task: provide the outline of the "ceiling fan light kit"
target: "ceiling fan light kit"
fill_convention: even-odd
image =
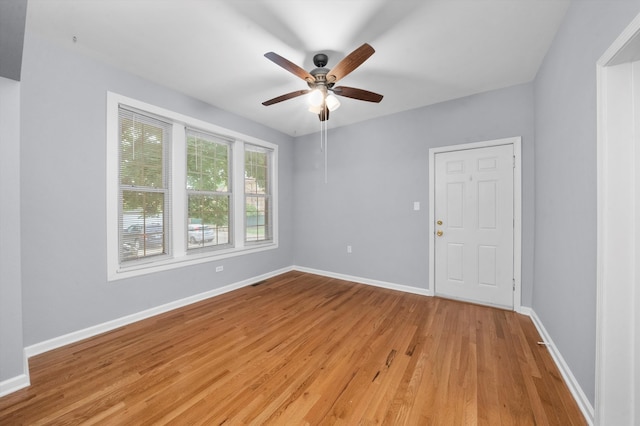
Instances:
[[[320,103],[320,105],[310,105],[308,110],[313,113],[316,114],[320,114],[323,109],[323,107]]]
[[[309,93],[310,111],[318,115],[320,121],[328,120],[330,111],[334,111],[341,105],[336,95],[364,101],[379,103],[384,96],[366,90],[343,86],[334,87],[335,83],[353,71],[371,56],[375,51],[369,44],[365,43],[345,57],[331,70],[324,67],[328,62],[328,55],[321,53],[316,54],[313,59],[316,68],[308,72],[290,61],[273,52],[268,52],[264,56],[281,67],[307,82],[309,89],[291,92],[263,102],[263,105],[268,106]]]
[[[321,89],[317,88],[310,91],[308,96],[308,100],[309,104],[313,107],[321,107],[323,103],[325,98],[325,94]]]
[[[332,112],[339,108],[341,104],[338,98],[332,94],[330,94],[326,96],[325,100],[327,108]]]

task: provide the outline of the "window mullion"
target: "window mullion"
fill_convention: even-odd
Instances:
[[[235,185],[232,190],[233,194],[233,210],[234,244],[236,248],[243,248],[245,245],[245,212],[244,208],[245,200],[245,190],[244,186],[245,178],[245,165],[244,142],[241,140],[237,140],[234,145],[233,162],[233,182]]]
[[[173,194],[172,215],[173,220],[171,225],[172,229],[173,241],[174,257],[182,257],[186,255],[187,249],[186,221],[187,209],[187,197],[185,192],[186,184],[186,176],[184,172],[186,168],[186,131],[185,126],[174,122],[173,127],[173,146],[172,151],[173,171],[172,190]]]

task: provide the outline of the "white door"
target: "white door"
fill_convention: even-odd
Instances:
[[[439,153],[435,157],[435,291],[437,295],[512,309],[514,305],[514,158],[513,144]]]

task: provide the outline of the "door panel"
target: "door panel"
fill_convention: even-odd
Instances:
[[[478,182],[478,223],[479,229],[496,229],[497,213],[497,205],[496,207],[497,197],[496,192],[497,190],[495,181],[485,181],[481,182]]]
[[[447,280],[452,281],[463,282],[463,262],[464,258],[463,251],[463,244],[449,243],[447,253]]]
[[[514,220],[513,199],[513,144],[441,153],[435,154],[435,291],[438,295],[513,309],[513,226]]]
[[[464,206],[464,184],[460,183],[447,183],[447,195],[446,199],[447,203],[446,217],[449,228],[464,228],[464,222],[463,210]]]

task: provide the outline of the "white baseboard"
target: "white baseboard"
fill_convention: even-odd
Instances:
[[[428,289],[396,284],[382,281],[359,277],[331,272],[298,266],[293,266],[293,270],[339,279],[383,288],[415,294],[427,296],[432,296],[434,295],[432,291]]]
[[[30,384],[30,380],[28,366],[28,360],[23,350],[23,373],[19,375],[6,380],[0,382],[0,397],[4,396],[29,386]]]
[[[176,309],[213,297],[250,285],[254,283],[292,270],[292,267],[288,267],[238,282],[219,288],[178,300],[110,321],[73,332],[29,346],[25,348],[25,354],[27,358],[73,343],[83,340],[114,329]]]
[[[584,392],[559,351],[537,315],[531,308],[521,308],[519,312],[530,317],[532,320],[551,355],[570,391],[576,401],[586,420],[590,426],[594,426],[594,408],[586,396]]]
[[[20,375],[4,381],[0,382],[0,397],[4,396],[29,386],[30,382],[29,378],[25,373]]]

